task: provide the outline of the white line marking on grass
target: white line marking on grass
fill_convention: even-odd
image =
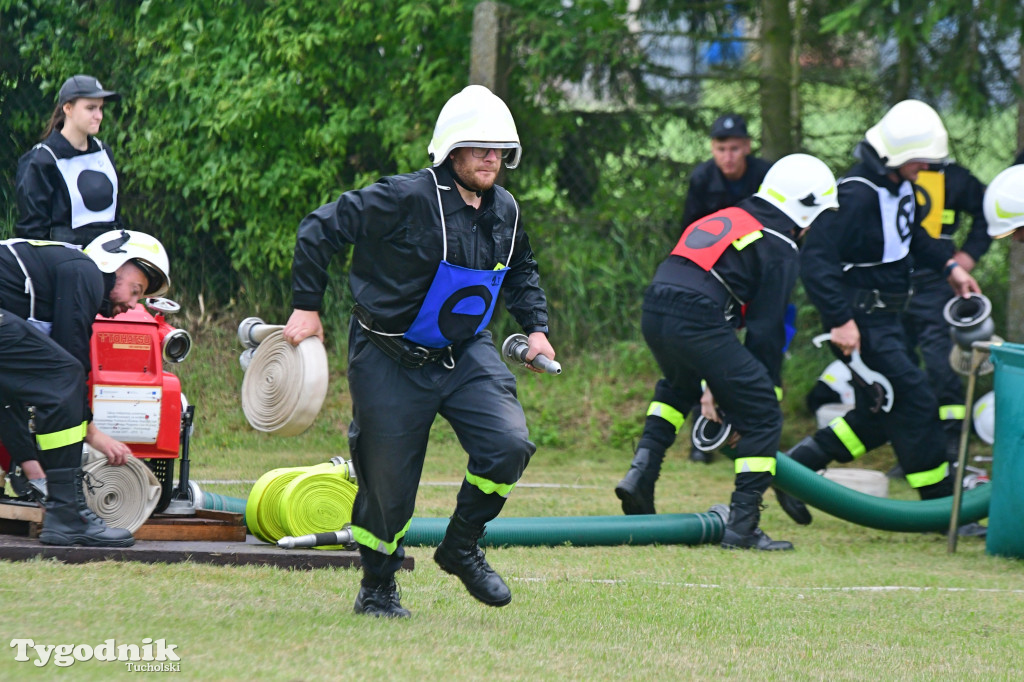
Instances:
[[[813,592],[892,592],[903,591],[926,592],[932,591],[945,592],[993,593],[1002,594],[1024,594],[1024,589],[976,588],[901,586],[849,586],[827,587],[773,586],[748,586],[748,588],[757,590]],[[645,584],[650,584],[691,588],[716,589],[738,589],[735,585],[708,584],[698,583],[683,583],[663,581],[642,581]],[[618,579],[583,579],[575,582],[599,584],[624,585],[637,584],[641,581]],[[528,582],[563,582],[564,578],[551,579],[545,578],[527,578],[511,577],[513,581]]]

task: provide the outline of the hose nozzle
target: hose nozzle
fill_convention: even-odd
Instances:
[[[314,547],[332,545],[351,545],[354,541],[351,529],[346,527],[338,531],[313,534],[295,537],[291,536],[284,536],[277,541],[278,546],[286,549],[306,547]]]
[[[529,340],[524,334],[513,334],[506,338],[502,345],[501,354],[509,359],[526,365],[530,365],[547,373],[558,375],[562,371],[560,363],[543,355],[537,355],[529,363],[525,359],[529,349]]]

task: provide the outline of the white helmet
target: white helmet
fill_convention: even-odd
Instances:
[[[983,202],[984,214],[987,221],[987,234],[995,239],[1010,235],[1015,229],[1024,226],[1024,165],[1016,165],[1006,169],[999,173],[985,191]]]
[[[168,256],[161,242],[150,235],[136,231],[122,230],[113,230],[102,234],[84,248],[84,253],[92,258],[103,273],[114,273],[126,262],[131,261],[146,274],[149,284],[145,296],[160,296],[166,292],[170,285],[169,273],[170,269]]]
[[[895,169],[911,161],[938,163],[948,158],[948,134],[939,116],[932,107],[918,100],[908,99],[895,104],[877,124],[868,130],[865,137],[888,169]]]
[[[994,444],[995,426],[995,395],[993,391],[989,391],[975,402],[972,413],[974,429],[981,440],[990,445]]]
[[[439,114],[428,150],[433,166],[439,166],[446,160],[453,149],[461,147],[478,147],[516,150],[504,165],[510,169],[516,168],[520,161],[522,149],[514,120],[506,104],[483,85],[469,85],[449,99]]]
[[[759,190],[755,195],[773,204],[789,217],[801,228],[807,228],[821,212],[827,209],[837,209],[839,205],[834,175],[825,163],[813,156],[798,153],[789,155],[784,157],[771,166],[764,178]]]

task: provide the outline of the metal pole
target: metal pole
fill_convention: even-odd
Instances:
[[[965,399],[965,412],[962,424],[958,452],[958,459],[954,478],[953,501],[948,536],[948,553],[955,553],[957,546],[960,510],[964,472],[966,467],[968,444],[972,418],[974,393],[978,369],[988,351],[990,341],[977,341],[972,343],[970,369]]]

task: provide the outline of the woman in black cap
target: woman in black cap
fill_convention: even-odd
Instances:
[[[102,121],[104,102],[121,100],[118,93],[105,89],[96,78],[86,75],[75,75],[65,81],[59,92],[57,105],[43,135],[42,141],[20,158],[16,175],[16,189],[19,217],[15,227],[16,237],[62,241],[84,246],[100,235],[119,226],[118,179],[111,150],[96,137]]]
[[[86,75],[76,75],[67,79],[60,89],[57,104],[39,143],[20,158],[16,174],[16,192],[19,215],[15,228],[16,239],[51,240],[85,246],[104,233],[121,227],[118,201],[118,179],[111,150],[95,136],[99,131],[105,102],[121,100],[120,94],[106,89],[96,78]],[[129,447],[99,432],[98,438],[104,439],[100,451],[115,453],[120,464],[131,454]],[[22,472],[30,487],[36,481],[45,480],[42,468],[34,458],[21,462]],[[45,498],[45,489],[20,488],[16,476],[11,480],[17,494]],[[18,241],[0,242],[0,248]]]

